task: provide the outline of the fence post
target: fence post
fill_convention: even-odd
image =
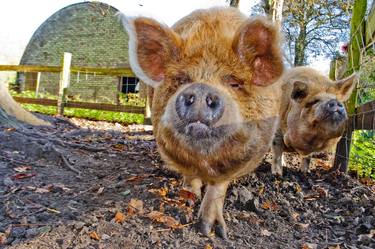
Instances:
[[[36,90],[35,94],[36,98],[38,97],[40,85],[41,72],[38,72],[37,75]]]
[[[64,112],[64,107],[66,100],[66,93],[70,83],[70,71],[72,54],[70,53],[64,53],[63,61],[63,65],[61,75],[60,73],[59,91],[57,103],[57,114],[61,116],[63,116]]]
[[[363,39],[362,39],[365,34],[365,22],[362,22],[365,18],[367,6],[367,0],[354,0],[353,11],[351,20],[350,35],[351,39],[349,48],[348,59],[348,65],[346,75],[347,76],[360,69],[361,49],[362,48],[366,47],[366,44],[362,44]],[[352,94],[347,102],[346,107],[349,115],[353,115],[353,119],[349,119],[348,125],[345,133],[339,142],[336,147],[336,152],[334,165],[332,169],[335,170],[339,169],[342,172],[347,172],[350,153],[350,149],[352,136],[352,133],[354,129],[353,120],[355,123],[355,118],[357,99],[357,89],[355,88],[352,93]]]
[[[146,100],[144,112],[144,124],[149,125],[153,124],[152,123],[151,118],[151,109],[153,97],[153,89],[150,87],[145,85],[146,89]]]

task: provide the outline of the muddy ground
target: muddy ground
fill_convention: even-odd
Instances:
[[[285,170],[284,177],[275,177],[270,174],[270,165],[264,161],[257,172],[237,181],[230,187],[225,204],[225,217],[229,230],[229,240],[225,241],[214,236],[207,238],[197,232],[195,223],[199,202],[192,207],[185,205],[195,197],[189,193],[180,191],[181,183],[180,176],[165,169],[159,157],[151,130],[146,132],[143,126],[129,126],[75,119],[54,121],[55,128],[32,128],[16,129],[0,126],[0,248],[187,248],[364,248],[375,248],[375,201],[374,188],[363,184],[348,176],[336,173],[325,173],[320,166],[305,176],[292,168]]]

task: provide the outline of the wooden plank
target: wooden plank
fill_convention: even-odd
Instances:
[[[134,113],[143,114],[144,112],[144,107],[130,106],[117,105],[100,103],[96,103],[80,102],[75,101],[73,102],[67,102],[65,106],[67,107],[76,108],[89,109],[102,110],[118,112],[123,112]]]
[[[367,47],[371,45],[375,42],[375,6],[374,4],[371,10],[369,15],[368,16],[366,24],[366,38],[365,36],[366,41],[366,45]]]
[[[375,101],[371,101],[371,102],[366,103],[356,108],[356,114],[350,117],[349,124],[351,124],[353,130],[374,130],[375,128]]]
[[[109,111],[120,112],[143,114],[145,111],[144,112],[144,107],[130,106],[117,105],[101,103],[94,103],[82,102],[74,101],[70,101],[65,104],[65,107],[75,108],[90,109]],[[57,100],[49,99],[42,99],[19,97],[14,97],[12,98],[18,102],[18,103],[35,104],[49,106],[56,106],[57,104]]]
[[[109,68],[89,67],[85,67],[71,66],[71,73],[83,73],[99,75],[118,76],[135,77],[134,73],[133,73],[129,67],[121,68]],[[30,65],[0,65],[0,71],[5,71],[28,72],[46,72],[59,73],[63,70],[61,66],[52,66]]]
[[[47,106],[56,106],[57,104],[57,100],[55,99],[49,99],[33,98],[21,97],[13,96],[13,99],[19,103],[30,104],[35,104]]]
[[[41,72],[38,72],[37,75],[37,79],[36,86],[35,95],[37,99],[39,93],[40,87]]]
[[[69,88],[70,82],[70,71],[72,55],[71,53],[64,53],[63,62],[62,61],[63,68],[62,66],[63,71],[60,74],[59,90],[57,104],[57,115],[63,116],[64,112],[64,107],[66,100],[66,95],[68,86]]]
[[[349,119],[347,123],[346,131],[345,131],[343,136],[338,143],[336,147],[336,154],[334,163],[333,170],[339,170],[342,172],[347,172],[348,168],[348,163],[350,152],[352,133],[355,130],[374,130],[375,126],[375,101],[371,101],[360,106],[356,108],[356,114],[352,115]]]
[[[0,65],[0,71],[7,71],[26,72],[53,72],[58,73],[62,71],[62,70],[61,66],[49,66],[31,65]]]

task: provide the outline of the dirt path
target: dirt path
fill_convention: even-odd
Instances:
[[[225,216],[229,230],[229,242],[214,237],[208,238],[197,233],[194,224],[199,202],[192,208],[185,205],[192,196],[185,192],[180,192],[181,180],[179,176],[164,169],[157,152],[152,133],[144,131],[142,126],[125,127],[113,124],[73,119],[75,127],[63,122],[57,124],[57,128],[31,129],[27,131],[62,141],[69,147],[64,147],[63,158],[50,149],[51,145],[32,144],[16,130],[0,127],[0,247],[13,248],[184,248],[361,248],[375,248],[375,200],[374,189],[361,184],[347,176],[335,174],[324,174],[318,169],[305,176],[292,169],[286,170],[284,178],[274,178],[269,172],[269,166],[265,162],[256,173],[234,183],[229,189],[225,207]]]

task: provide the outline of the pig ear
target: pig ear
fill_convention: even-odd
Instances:
[[[293,85],[293,89],[292,91],[291,98],[297,102],[301,102],[306,96],[307,98],[308,92],[308,85],[305,83],[301,81],[295,81]]]
[[[348,100],[354,88],[355,88],[357,79],[359,78],[359,74],[357,73],[355,73],[350,76],[344,79],[337,81],[336,82],[336,89],[338,92],[338,98],[343,101],[344,101]]]
[[[265,86],[273,83],[281,76],[283,69],[282,55],[280,49],[279,31],[272,23],[265,19],[261,18],[257,18],[246,22],[239,30],[233,43],[233,47],[240,59],[249,69],[252,73],[252,83],[261,86]]]
[[[141,17],[137,18],[130,18],[121,16],[122,23],[126,29],[129,36],[129,59],[130,65],[135,74],[144,82],[152,87],[156,87],[161,84],[164,80],[166,72],[166,65],[172,60],[177,58],[179,51],[178,46],[180,42],[180,39],[176,33],[166,26],[162,25],[153,19]]]

